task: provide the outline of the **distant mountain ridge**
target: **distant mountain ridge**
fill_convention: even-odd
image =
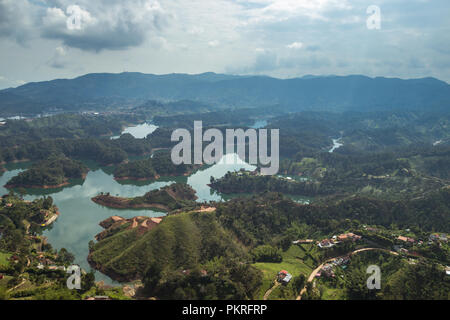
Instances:
[[[166,101],[191,100],[218,107],[252,107],[280,105],[290,111],[312,110],[343,111],[355,110],[360,111],[416,109],[447,109],[450,102],[450,85],[443,81],[433,78],[410,79],[386,78],[380,77],[372,78],[360,75],[340,76],[306,76],[301,78],[279,79],[266,76],[239,76],[211,73],[193,75],[185,74],[175,74],[159,75],[127,72],[118,74],[102,73],[87,74],[73,79],[58,79],[49,81],[29,83],[16,88],[0,90],[0,114],[16,114],[20,113],[31,114],[54,109],[75,111],[80,110],[101,110],[118,107],[138,107],[149,100]]]

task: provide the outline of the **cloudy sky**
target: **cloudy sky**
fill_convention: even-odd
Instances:
[[[87,73],[137,71],[147,73],[200,73],[209,71],[234,74],[262,74],[284,78],[307,75],[350,74],[411,78],[431,76],[450,82],[450,2],[446,0],[210,0],[0,0],[0,88],[14,87],[27,82],[74,77]],[[380,23],[377,29],[377,13],[371,5],[380,9]]]

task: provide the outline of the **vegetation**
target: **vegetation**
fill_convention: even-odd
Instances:
[[[191,269],[204,264],[216,257],[222,257],[226,260],[247,256],[244,249],[222,228],[210,213],[192,212],[194,213],[183,213],[165,217],[159,225],[143,234],[140,233],[138,228],[122,230],[118,230],[116,234],[111,235],[93,246],[89,258],[91,265],[114,278],[120,280],[130,280],[143,277],[149,267],[156,263],[160,268],[173,271]]]
[[[185,164],[175,165],[171,162],[170,154],[166,152],[156,152],[152,158],[134,161],[122,164],[116,167],[114,174],[115,179],[124,180],[122,179],[133,180],[152,179],[156,179],[162,176],[176,175],[176,176],[188,174],[193,167]]]
[[[70,179],[84,179],[85,175],[87,174],[88,168],[80,162],[63,157],[52,157],[46,160],[42,161],[35,164],[29,169],[10,179],[6,186],[9,188],[13,188],[26,187],[31,188],[35,187],[39,188],[44,187],[58,187],[68,183]]]
[[[115,208],[158,208],[166,211],[170,211],[187,207],[195,207],[195,201],[196,197],[195,192],[191,187],[186,184],[180,183],[176,183],[169,186],[164,187],[158,190],[153,190],[140,197],[128,198],[115,197],[108,194],[101,194],[91,199],[95,202],[102,205]]]

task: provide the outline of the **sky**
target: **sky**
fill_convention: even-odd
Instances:
[[[49,80],[57,78],[73,78],[87,73],[102,72],[138,72],[158,74],[214,72],[218,73],[264,75],[282,78],[300,77],[306,75],[338,75],[361,74],[373,77],[378,76],[408,78],[434,77],[450,82],[450,0],[202,0],[0,0],[0,88],[15,87],[28,82]]]

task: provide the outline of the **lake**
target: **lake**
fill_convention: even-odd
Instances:
[[[125,218],[129,218],[139,215],[155,217],[164,215],[164,213],[153,210],[128,210],[107,208],[92,202],[91,198],[102,192],[108,192],[112,195],[117,195],[125,197],[131,197],[140,196],[151,190],[157,189],[175,182],[187,182],[197,193],[199,202],[215,200],[219,201],[228,199],[230,197],[224,197],[208,186],[211,176],[218,178],[224,176],[226,172],[243,169],[254,171],[255,167],[248,164],[238,158],[236,154],[229,154],[224,157],[227,161],[222,160],[215,165],[198,170],[188,177],[163,177],[157,181],[137,182],[118,182],[113,178],[111,167],[102,168],[93,166],[91,162],[85,162],[91,169],[84,180],[79,184],[56,189],[27,189],[26,201],[45,195],[51,195],[61,214],[51,227],[43,233],[55,249],[65,248],[75,255],[75,263],[87,270],[91,269],[86,259],[89,252],[88,245],[89,241],[94,240],[95,235],[103,230],[98,224],[112,215],[117,215]],[[0,193],[5,195],[9,191],[3,187],[11,178],[28,167],[28,163],[7,166],[8,171],[4,172],[0,179]],[[102,280],[109,284],[115,284],[110,278],[96,271],[96,281]]]
[[[138,139],[146,138],[148,134],[150,134],[154,132],[158,127],[156,125],[148,123],[144,123],[139,125],[125,128],[121,133],[121,135],[128,133],[132,135],[134,137]],[[119,136],[114,136],[110,138],[112,139],[116,139],[120,138],[120,134]]]
[[[245,197],[251,194],[223,195],[208,187],[211,175],[217,179],[222,177],[229,171],[237,171],[241,169],[252,170],[257,168],[241,160],[235,153],[226,155],[217,164],[210,166],[204,166],[187,177],[162,177],[156,181],[117,181],[113,179],[113,167],[101,167],[90,161],[84,161],[90,169],[85,180],[62,188],[52,189],[26,189],[27,195],[23,198],[30,200],[46,195],[51,195],[61,214],[55,222],[47,229],[43,233],[48,239],[53,248],[58,249],[65,248],[75,256],[75,263],[80,265],[85,270],[91,269],[86,259],[89,252],[88,244],[102,229],[98,224],[112,215],[116,215],[126,218],[142,215],[153,217],[161,216],[165,213],[154,210],[130,210],[107,208],[92,202],[91,198],[102,192],[108,192],[112,195],[127,197],[140,196],[151,190],[157,189],[175,182],[184,182],[188,184],[195,190],[198,197],[198,202],[209,201],[224,201],[237,196]],[[0,193],[5,195],[9,191],[3,187],[10,179],[31,165],[30,163],[6,164],[7,171],[0,176]],[[128,128],[124,131],[136,137],[144,137],[156,130],[156,126],[149,124],[144,124]],[[97,271],[95,275],[97,281],[103,280],[106,284],[118,284],[105,275]],[[309,199],[301,196],[290,196],[295,201],[309,204]]]
[[[341,144],[342,137],[341,137],[337,139],[332,139],[333,145],[331,149],[330,148],[329,153],[333,153],[334,151],[344,145],[343,144],[342,142]]]

